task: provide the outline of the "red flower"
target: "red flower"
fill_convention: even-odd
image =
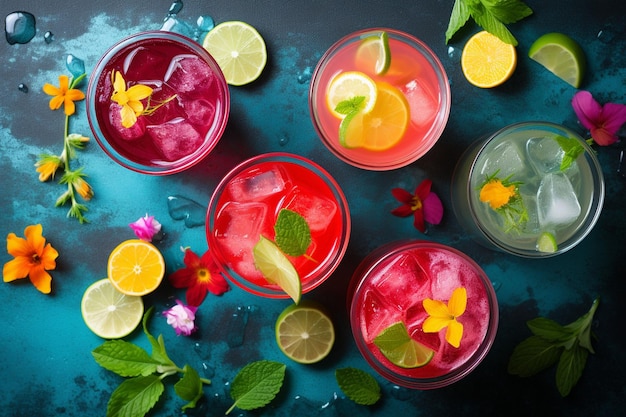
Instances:
[[[425,222],[436,225],[441,222],[443,215],[443,206],[440,199],[435,193],[431,192],[432,180],[426,179],[419,184],[416,189],[414,194],[400,188],[395,188],[391,190],[392,194],[402,205],[391,211],[392,214],[401,217],[407,217],[414,214],[414,225],[416,229],[423,233],[426,231]]]
[[[191,250],[187,248],[185,251],[184,262],[186,267],[178,270],[169,276],[169,280],[175,288],[187,288],[186,297],[187,304],[191,306],[198,307],[204,300],[208,292],[217,295],[221,295],[230,289],[229,285],[220,273],[218,268],[211,256],[209,251],[205,252],[201,258]]]

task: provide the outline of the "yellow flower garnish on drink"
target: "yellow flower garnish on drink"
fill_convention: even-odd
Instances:
[[[144,104],[140,101],[149,97],[152,93],[152,88],[142,84],[136,84],[127,89],[125,80],[119,71],[115,71],[112,75],[112,82],[114,90],[111,99],[122,107],[120,111],[121,115],[122,126],[126,128],[132,127],[137,121],[137,117],[144,112]]]
[[[515,197],[516,193],[515,185],[505,186],[500,179],[493,179],[488,182],[481,188],[479,197],[481,202],[489,203],[490,207],[495,210],[500,208],[508,203],[511,198]]]
[[[467,293],[465,287],[458,287],[453,292],[447,304],[442,301],[429,299],[429,298],[423,300],[423,307],[429,315],[423,323],[423,331],[426,333],[435,333],[447,327],[445,338],[447,342],[451,345],[457,348],[459,347],[463,333],[463,324],[457,320],[465,311],[467,303]]]
[[[521,182],[511,181],[512,174],[502,180],[497,176],[499,171],[495,171],[492,175],[488,175],[483,183],[479,186],[479,198],[481,202],[490,204],[489,207],[504,217],[504,222],[505,232],[516,231],[520,231],[528,220],[528,213],[521,195],[519,189]]]

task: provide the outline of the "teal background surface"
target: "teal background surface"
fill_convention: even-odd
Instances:
[[[588,69],[582,88],[591,92],[598,101],[626,103],[626,3],[616,0],[585,1],[527,0],[535,14],[509,27],[518,40],[518,66],[511,80],[496,89],[482,90],[469,85],[460,69],[460,56],[464,42],[480,29],[470,22],[447,46],[444,38],[453,0],[339,1],[185,1],[177,19],[193,26],[199,16],[211,16],[216,23],[240,19],[256,27],[266,41],[270,59],[260,79],[245,87],[230,87],[232,104],[228,130],[213,153],[190,171],[166,177],[151,177],[131,172],[111,162],[93,140],[79,155],[77,164],[83,165],[95,192],[86,215],[90,222],[84,225],[65,217],[66,209],[53,206],[63,187],[56,182],[39,183],[34,165],[40,152],[61,152],[64,118],[61,111],[51,112],[42,85],[58,83],[58,74],[68,74],[64,61],[69,53],[83,60],[88,74],[108,47],[128,34],[161,27],[172,1],[68,1],[4,0],[0,5],[1,17],[20,9],[32,13],[38,22],[35,38],[23,45],[0,41],[0,237],[14,231],[20,237],[28,224],[42,223],[45,238],[59,251],[51,295],[41,294],[27,281],[0,284],[0,417],[104,416],[109,395],[123,379],[97,365],[90,352],[103,342],[84,325],[79,309],[83,291],[93,282],[106,276],[107,255],[121,241],[135,236],[127,225],[149,212],[163,224],[164,238],[158,243],[170,273],[183,266],[180,246],[189,246],[199,255],[207,249],[204,226],[170,217],[167,197],[176,196],[194,201],[191,220],[201,218],[216,183],[236,163],[262,152],[283,151],[304,155],[325,167],[343,188],[350,205],[353,229],[347,255],[334,276],[306,297],[323,302],[332,312],[338,336],[332,355],[314,366],[299,365],[284,357],[274,342],[274,321],[289,301],[257,298],[235,287],[221,297],[209,295],[198,311],[198,331],[190,337],[176,336],[160,314],[185,296],[167,282],[143,301],[156,312],[149,324],[154,335],[163,334],[172,359],[179,364],[188,363],[212,381],[198,407],[185,413],[190,416],[221,416],[232,403],[228,387],[239,370],[252,360],[269,359],[287,363],[286,382],[277,398],[265,408],[250,412],[234,410],[234,416],[392,416],[403,412],[415,416],[463,415],[524,416],[622,416],[626,405],[624,331],[626,200],[624,171],[618,172],[625,139],[613,146],[596,148],[605,176],[607,192],[603,212],[594,230],[578,247],[561,256],[540,261],[519,258],[481,248],[463,232],[453,215],[449,195],[451,174],[458,157],[472,141],[511,123],[530,120],[558,122],[587,136],[570,107],[576,90],[526,57],[531,43],[545,32],[564,32],[579,42],[587,53]],[[405,238],[428,239],[452,246],[470,255],[488,274],[495,286],[500,307],[500,327],[490,354],[470,376],[447,388],[431,391],[414,391],[398,387],[377,377],[384,394],[377,406],[356,406],[341,392],[333,376],[336,368],[351,366],[370,371],[352,341],[345,310],[346,289],[353,270],[367,253],[384,243]],[[442,61],[453,89],[451,115],[443,137],[425,157],[404,168],[387,172],[366,172],[339,161],[320,143],[311,124],[307,100],[310,76],[319,58],[334,41],[355,30],[370,27],[389,27],[405,31],[425,41]],[[524,323],[540,314],[566,325],[587,311],[597,296],[601,301],[593,323],[595,355],[590,355],[581,380],[568,397],[561,398],[554,385],[554,367],[526,380],[507,374],[507,363],[515,345],[531,334]],[[394,186],[411,190],[425,178],[430,178],[446,209],[443,222],[423,235],[413,228],[411,219],[396,218],[389,213],[398,204],[389,192]],[[174,394],[172,379],[150,416],[181,416],[184,403]],[[90,136],[84,101],[79,103],[69,131]],[[139,329],[125,339],[149,348]],[[49,44],[43,38],[48,30],[55,36]],[[12,258],[2,249],[0,264]],[[17,88],[21,82],[30,88],[27,94]]]

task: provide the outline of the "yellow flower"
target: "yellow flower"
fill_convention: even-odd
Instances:
[[[448,343],[457,348],[459,347],[463,332],[463,324],[456,320],[465,312],[467,301],[467,293],[465,287],[459,287],[454,290],[447,306],[443,301],[428,299],[423,300],[423,307],[429,315],[423,323],[423,331],[426,333],[435,333],[447,327],[445,338]]]
[[[41,292],[47,294],[51,292],[51,284],[52,278],[47,271],[52,270],[56,268],[56,260],[58,253],[45,239],[42,235],[42,228],[41,224],[27,226],[24,231],[25,239],[17,236],[13,233],[9,233],[7,237],[7,252],[15,258],[4,264],[3,271],[3,278],[4,282],[9,282],[28,277],[35,287]]]
[[[120,111],[122,126],[126,128],[132,127],[137,122],[137,117],[143,113],[144,109],[144,105],[140,100],[147,98],[152,94],[152,88],[145,85],[139,84],[134,85],[127,89],[125,80],[120,72],[116,71],[112,76],[112,81],[114,90],[111,99],[122,107]]]
[[[80,177],[77,177],[73,182],[73,186],[74,188],[84,200],[89,201],[93,196],[93,190],[89,183],[84,180]]]
[[[481,202],[488,202],[492,209],[498,209],[509,203],[510,199],[516,196],[516,185],[511,185],[505,186],[500,179],[494,178],[482,186],[479,197]]]
[[[63,162],[61,158],[55,155],[45,155],[39,160],[35,163],[36,170],[39,174],[39,181],[44,182],[51,178],[53,178],[57,170],[62,166],[63,166]]]
[[[64,111],[67,117],[75,113],[75,106],[74,101],[78,101],[84,99],[85,97],[84,93],[77,89],[69,89],[69,78],[65,75],[59,75],[59,86],[58,88],[48,83],[43,86],[43,91],[47,94],[53,96],[49,103],[50,110],[58,110],[64,103]]]

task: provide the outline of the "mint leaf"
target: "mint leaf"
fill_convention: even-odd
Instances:
[[[455,1],[447,29],[445,34],[446,38],[445,40],[447,44],[454,34],[464,26],[470,17],[470,11],[467,5],[464,0],[455,0]]]
[[[549,341],[560,342],[564,342],[573,338],[575,338],[575,333],[565,327],[554,321],[543,317],[538,317],[527,322],[527,325],[530,329],[532,333]]]
[[[567,170],[571,165],[585,150],[583,146],[574,138],[570,138],[562,136],[556,136],[554,139],[556,140],[565,153],[561,162],[560,169],[563,172]]]
[[[557,388],[562,397],[567,396],[581,377],[588,357],[589,351],[576,343],[572,348],[564,351],[558,363],[556,374],[556,382]]]
[[[106,369],[116,373],[121,376],[127,377],[153,374],[156,370],[159,362],[155,360],[143,349],[131,343],[121,340],[109,340],[104,343],[91,352],[97,363]]]
[[[279,248],[286,254],[293,256],[299,256],[305,254],[311,242],[311,235],[309,227],[303,216],[296,212],[288,209],[280,209],[274,228],[275,232],[275,241]]]
[[[338,113],[347,115],[348,114],[356,111],[360,111],[364,106],[366,97],[364,96],[356,96],[349,99],[344,100],[338,103],[336,107],[335,106],[335,111]]]
[[[503,23],[508,24],[514,23],[526,17],[530,16],[534,11],[520,0],[481,0],[481,1],[493,16]]]
[[[265,360],[253,362],[241,369],[232,382],[230,394],[235,401],[233,405],[227,410],[225,414],[229,414],[235,407],[245,410],[250,410],[262,407],[268,404],[277,394],[282,386],[286,369],[286,365],[276,362]]]
[[[522,377],[528,377],[534,375],[556,363],[560,356],[564,348],[538,336],[531,336],[516,346],[509,361],[508,368],[508,373]]]
[[[505,43],[517,46],[518,42],[503,23],[499,20],[481,3],[477,8],[471,8],[471,15],[475,22],[485,30],[490,33],[496,36]]]
[[[117,389],[113,392],[107,406],[107,417],[143,417],[155,405],[164,390],[163,384],[160,378],[156,375],[151,375],[147,376],[140,376],[126,380],[119,385]]]
[[[599,305],[599,299],[595,299],[589,311],[574,322],[564,326],[578,333],[578,339],[580,346],[587,349],[591,353],[595,353],[593,348],[591,344],[591,326],[593,319],[595,313]]]
[[[380,398],[381,394],[381,390],[377,381],[368,373],[359,369],[347,367],[335,370],[335,377],[340,388],[346,396],[356,403],[362,405],[374,405]]]
[[[203,396],[203,384],[196,370],[188,365],[185,365],[183,370],[184,374],[182,378],[173,386],[178,396],[184,400],[189,402],[181,408],[183,411],[189,408],[195,408],[197,401]]]

